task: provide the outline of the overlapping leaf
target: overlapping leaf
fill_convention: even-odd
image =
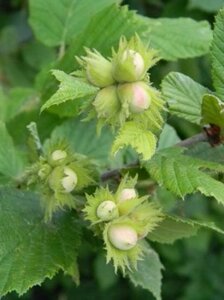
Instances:
[[[91,0],[80,1],[78,0],[65,0],[61,1],[49,0],[30,0],[30,23],[38,39],[48,46],[54,46],[66,44],[76,35],[80,33],[84,29],[90,18],[105,7],[113,3],[119,2],[116,0],[99,0],[95,2]]]
[[[213,38],[211,50],[212,64],[212,70],[213,84],[215,88],[217,96],[223,101],[224,99],[224,75],[223,77],[224,71],[224,38],[223,34],[224,30],[224,9],[221,9],[217,16],[215,24]]]
[[[209,47],[212,39],[212,32],[209,25],[207,21],[197,22],[189,18],[184,18],[172,19],[164,18],[152,19],[144,17],[143,20],[147,25],[147,29],[145,33],[143,31],[143,35],[153,48],[158,49],[159,53],[163,59],[170,60],[175,60],[179,58],[186,58],[198,56],[205,54],[209,51]]]
[[[212,162],[200,160],[183,154],[183,149],[182,149],[175,147],[177,148],[173,148],[162,150],[156,153],[152,159],[147,163],[146,168],[152,177],[161,185],[162,185],[175,194],[183,198],[186,195],[198,191],[207,196],[211,196],[215,198],[218,202],[224,204],[224,200],[223,196],[224,192],[224,184],[216,180],[204,171],[207,170],[212,170],[216,172],[224,172],[224,166],[220,164]]]
[[[98,88],[95,87],[78,79],[59,70],[53,70],[52,72],[55,77],[56,77],[59,82],[60,80],[60,85],[56,93],[52,95],[48,101],[42,106],[41,111],[42,111],[51,107],[51,106],[58,105],[70,100],[74,100],[82,98],[93,95],[97,92]]]
[[[64,212],[54,217],[51,223],[47,224],[43,222],[43,214],[40,208],[39,200],[38,196],[33,193],[29,192],[24,193],[17,190],[3,189],[0,190],[0,279],[0,295],[2,296],[11,291],[15,291],[19,294],[23,294],[28,289],[34,285],[42,283],[46,277],[51,278],[60,270],[70,275],[78,282],[78,272],[76,259],[77,257],[77,250],[80,242],[79,233],[79,227],[73,215],[74,214]]]
[[[203,222],[193,220],[189,219],[186,219],[175,216],[171,216],[167,215],[155,229],[148,235],[148,239],[152,241],[155,241],[160,243],[164,243],[171,244],[177,240],[180,239],[184,238],[188,238],[197,234],[200,229],[210,229],[218,232],[224,234],[224,231],[215,226],[213,223]]]
[[[163,268],[163,266],[160,261],[158,254],[151,248],[145,243],[144,255],[143,259],[138,262],[137,266],[137,270],[135,270],[131,272],[129,272],[129,276],[132,282],[135,286],[140,286],[145,289],[149,290],[154,296],[157,300],[161,300],[161,287],[162,275],[161,271]]]
[[[198,124],[200,124],[201,118],[201,110],[202,98],[204,94],[208,94],[209,90],[191,79],[191,78],[183,74],[176,72],[171,72],[165,78],[162,83],[162,92],[166,101],[168,102],[170,112],[191,122]]]

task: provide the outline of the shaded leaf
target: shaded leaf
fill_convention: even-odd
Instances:
[[[129,277],[132,283],[136,286],[140,286],[145,289],[149,290],[154,296],[157,300],[161,300],[161,286],[162,276],[161,271],[163,267],[160,261],[158,254],[151,248],[145,243],[144,255],[142,260],[138,261],[137,268],[137,270],[132,271],[134,272],[129,272]]]
[[[23,192],[16,190],[0,189],[0,279],[0,295],[2,296],[11,291],[15,291],[21,295],[34,285],[42,283],[45,278],[52,278],[60,269],[70,275],[78,282],[78,272],[76,259],[77,257],[77,249],[80,243],[79,232],[79,228],[73,214],[64,212],[54,217],[51,223],[47,224],[43,222],[43,214],[39,202],[40,200],[38,196],[30,192]]]
[[[2,122],[0,122],[0,135],[1,139],[0,148],[0,173],[10,178],[15,178],[22,173],[24,167],[24,163],[19,153],[16,149],[13,143],[13,141],[6,128],[5,124]]]
[[[175,216],[173,216],[167,215],[157,227],[149,234],[147,238],[152,241],[155,241],[160,243],[164,243],[171,244],[177,240],[180,239],[184,238],[188,238],[197,234],[199,230],[204,228],[207,229],[211,229],[220,233],[224,234],[224,231],[223,231],[217,227],[212,223],[196,221],[197,220],[186,219]]]

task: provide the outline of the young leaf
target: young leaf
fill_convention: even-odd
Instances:
[[[60,83],[60,85],[58,89],[55,94],[53,94],[49,100],[42,106],[41,111],[45,111],[44,110],[49,108],[54,105],[58,105],[70,100],[73,100],[85,97],[86,96],[90,96],[97,92],[98,88],[95,87],[78,79],[59,70],[53,70],[52,72],[53,74]]]
[[[45,278],[52,278],[60,269],[72,276],[77,283],[78,281],[78,272],[76,259],[77,257],[77,249],[80,243],[79,232],[79,228],[74,216],[74,214],[64,212],[56,216],[51,223],[46,224],[43,220],[43,214],[39,204],[40,200],[36,194],[29,192],[24,193],[17,190],[2,188],[0,191],[0,252],[0,295],[2,296],[11,291],[15,291],[20,295],[26,292],[30,287],[42,283]]]
[[[197,234],[199,230],[204,228],[207,229],[211,229],[220,233],[224,234],[224,231],[223,231],[217,227],[212,223],[209,223],[203,222],[187,219],[179,218],[181,217],[167,215],[158,225],[147,237],[149,240],[154,241],[161,243],[164,243],[171,244],[177,240],[180,239],[184,238],[188,238]]]
[[[158,49],[159,53],[163,59],[170,60],[176,60],[179,58],[186,58],[198,56],[205,54],[209,51],[209,47],[212,39],[212,32],[208,22],[205,21],[197,22],[193,19],[187,18],[170,19],[166,18],[151,19],[146,17],[141,17],[144,23],[147,24],[147,30],[143,34],[145,38],[149,41],[152,48]]]
[[[212,70],[213,84],[215,88],[217,96],[222,100],[224,99],[224,79],[223,75],[224,71],[224,40],[223,36],[224,28],[224,9],[221,9],[216,17],[216,20],[214,30],[212,45],[211,50],[212,66]]]
[[[175,194],[183,198],[186,195],[198,191],[207,196],[211,196],[215,198],[218,202],[224,204],[224,200],[223,196],[224,192],[224,184],[216,180],[201,170],[214,170],[217,172],[223,172],[224,170],[223,165],[207,161],[200,160],[183,154],[184,150],[176,147],[159,151],[154,156],[146,165],[146,168],[153,178],[161,185],[163,185],[169,190]]]
[[[128,273],[130,279],[135,286],[140,286],[145,289],[149,290],[154,296],[157,300],[161,300],[161,286],[162,276],[161,271],[163,268],[163,266],[160,261],[158,254],[151,248],[145,243],[144,255],[142,260],[139,260],[137,266],[137,270]]]
[[[113,3],[119,2],[116,0],[99,0],[95,2],[91,0],[80,1],[76,0],[66,0],[62,1],[46,0],[30,0],[30,23],[33,30],[38,39],[43,43],[48,46],[55,46],[68,44],[69,42],[74,36],[79,34],[85,27],[90,18],[105,7]]]
[[[1,139],[0,148],[0,173],[10,178],[14,178],[15,179],[18,175],[22,173],[24,167],[24,163],[21,156],[14,146],[13,141],[6,128],[5,124],[2,122],[0,122],[0,135]]]
[[[224,103],[219,100],[216,96],[212,95],[204,95],[202,103],[202,123],[205,124],[213,124],[217,125],[222,128],[224,127]]]
[[[150,131],[145,129],[140,125],[137,124],[139,123],[131,122],[126,122],[123,127],[122,126],[112,146],[112,153],[115,154],[121,149],[125,146],[129,145],[137,151],[137,153],[141,154],[144,161],[145,160],[152,158],[151,157],[154,153],[155,152],[157,139],[155,135]]]
[[[164,79],[162,83],[162,92],[165,98],[168,103],[170,112],[173,114],[183,118],[193,123],[200,124],[201,118],[201,108],[202,98],[204,94],[209,93],[209,90],[191,79],[191,78],[183,74],[176,72],[170,72]]]

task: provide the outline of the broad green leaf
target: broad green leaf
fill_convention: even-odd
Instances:
[[[26,292],[30,287],[41,284],[45,278],[52,278],[60,269],[70,275],[78,282],[78,272],[76,259],[77,257],[77,250],[80,244],[79,231],[79,227],[73,213],[63,212],[55,216],[51,223],[44,223],[43,218],[43,213],[40,207],[40,200],[38,196],[31,192],[23,192],[16,190],[2,188],[0,191],[0,283],[0,295],[2,296],[11,291],[15,291],[20,295]]]
[[[199,9],[206,12],[210,13],[218,11],[218,10],[224,6],[224,0],[202,0],[204,1],[198,0],[189,0],[189,8],[192,9]]]
[[[183,150],[177,147],[158,151],[153,157],[146,165],[146,168],[152,177],[154,179],[159,183],[178,196],[183,197],[188,194],[194,193],[198,191],[207,196],[211,196],[215,198],[218,202],[224,204],[224,200],[223,196],[224,192],[224,184],[214,179],[209,174],[205,173],[205,170],[211,170],[217,172],[224,172],[224,166],[220,164],[212,162],[200,160],[183,154]]]
[[[16,87],[9,90],[7,94],[2,91],[4,90],[0,88],[0,120],[7,122],[14,118],[15,116],[20,114],[22,112],[27,112],[33,109],[37,106],[39,102],[39,98],[37,92],[31,88]]]
[[[97,49],[101,53],[106,56],[111,56],[111,51],[112,47],[118,47],[118,43],[121,36],[123,35],[129,38],[136,33],[140,34],[147,28],[146,24],[143,24],[141,18],[133,11],[128,10],[127,6],[120,7],[116,5],[111,5],[100,12],[93,17],[88,24],[86,28],[80,35],[73,39],[59,65],[58,68],[62,68],[67,71],[72,71],[80,66],[77,63],[74,58],[75,55],[79,56],[85,54],[84,47],[93,48]]]
[[[42,106],[41,111],[42,111],[51,107],[51,106],[58,105],[70,100],[74,100],[86,97],[86,96],[90,96],[96,93],[98,89],[98,88],[95,87],[78,79],[59,70],[53,70],[52,73],[60,83],[59,87],[55,94],[54,93],[46,103]]]
[[[78,0],[64,0],[60,1],[50,0],[30,0],[30,23],[33,30],[38,39],[47,46],[51,46],[64,45],[69,43],[73,37],[80,33],[85,27],[91,17],[104,8],[110,4],[118,2],[117,0],[99,0],[95,1],[89,0],[82,1]]]
[[[168,60],[175,60],[179,58],[186,58],[198,56],[208,53],[210,45],[212,38],[212,32],[208,22],[204,21],[198,22],[194,20],[189,18],[185,18],[171,19],[165,18],[151,19],[146,17],[142,17],[143,22],[147,25],[148,29],[143,33],[143,37],[148,41],[153,48],[158,49],[160,55],[163,59]]]
[[[191,79],[191,78],[183,74],[176,72],[170,72],[164,79],[162,83],[162,92],[166,101],[168,102],[170,112],[189,121],[193,123],[200,124],[201,118],[201,110],[202,98],[204,94],[209,93],[209,90]]]
[[[155,241],[160,243],[164,243],[171,244],[177,240],[180,239],[184,238],[188,238],[197,234],[199,230],[204,228],[207,229],[211,229],[220,233],[224,234],[224,231],[223,231],[217,227],[212,223],[196,221],[194,220],[181,218],[176,216],[171,216],[167,215],[159,225],[149,234],[147,238],[152,241]]]
[[[130,146],[135,149],[137,153],[141,154],[144,161],[145,160],[150,159],[153,154],[154,154],[156,147],[157,138],[156,137],[152,132],[141,127],[141,126],[134,122],[126,122],[123,127],[119,130],[118,135],[115,140],[112,146],[112,153],[115,154],[121,149],[126,146]]]
[[[97,14],[88,22],[85,30],[72,40],[61,60],[53,67],[68,72],[72,72],[80,67],[74,57],[77,56],[85,55],[84,47],[93,48],[97,49],[101,53],[106,56],[111,56],[111,51],[112,47],[117,48],[121,36],[123,35],[129,38],[136,33],[140,34],[146,29],[146,25],[142,23],[142,20],[138,17],[134,11],[129,11],[126,5],[121,7],[116,5],[112,5],[107,7]],[[56,83],[52,84],[52,77],[49,76],[49,70],[44,70],[39,76],[38,85],[38,89],[40,89],[43,94],[43,100],[46,101],[55,90]],[[70,102],[65,102],[58,107],[56,106],[52,107],[50,111],[62,116],[70,116],[74,110],[75,112],[74,103]],[[101,30],[105,28],[108,30]]]
[[[96,135],[96,125],[94,121],[88,122],[82,122],[79,118],[64,122],[63,124],[59,126],[54,129],[51,136],[51,140],[66,139],[74,151],[85,155],[92,159],[96,159],[102,164],[106,164],[110,159],[109,155],[113,137],[109,129],[102,129],[101,135],[99,136]]]
[[[163,268],[163,266],[160,261],[158,254],[151,248],[146,244],[144,252],[144,256],[142,260],[138,261],[137,268],[138,269],[131,272],[129,272],[129,277],[132,283],[136,286],[140,286],[145,289],[149,290],[154,296],[157,300],[161,300],[161,289],[162,275],[161,271]]]
[[[217,125],[222,128],[224,127],[224,103],[219,100],[216,96],[212,95],[204,95],[202,105],[202,120],[203,124],[213,124]]]
[[[223,36],[224,28],[224,9],[221,9],[216,17],[216,20],[214,28],[213,39],[211,49],[212,66],[212,70],[213,84],[215,88],[217,96],[223,101],[224,99],[224,76],[223,78],[224,70],[224,40]]]
[[[158,143],[158,150],[159,150],[170,147],[174,145],[180,141],[180,139],[177,134],[174,128],[168,124],[165,124],[165,125],[160,135]]]
[[[14,146],[13,141],[11,137],[8,132],[4,123],[0,121],[0,136],[1,140],[0,145],[0,173],[10,178],[14,178],[14,179],[22,173],[24,166],[23,160],[22,160],[21,156]]]

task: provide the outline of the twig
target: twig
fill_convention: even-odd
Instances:
[[[200,142],[209,142],[209,140],[207,134],[204,132],[202,132],[184,140],[183,140],[175,145],[175,146],[184,147],[190,147]]]

